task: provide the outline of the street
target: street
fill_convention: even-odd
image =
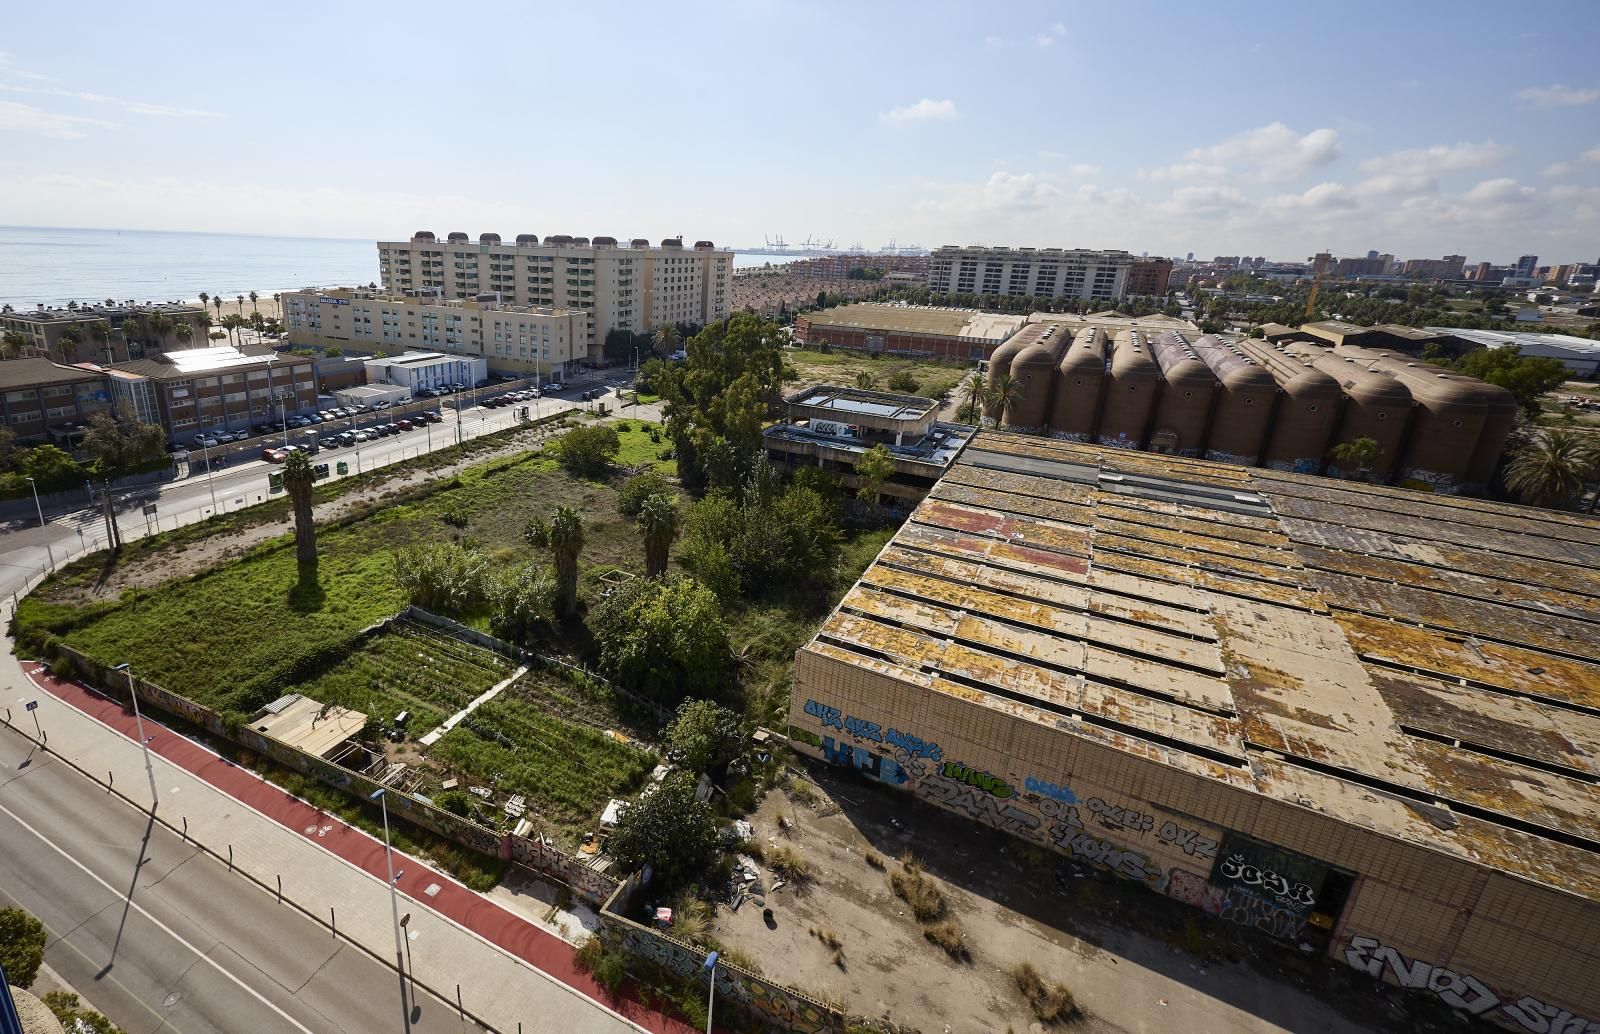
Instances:
[[[0,875],[0,904],[19,906],[38,916],[48,929],[47,963],[130,1034],[168,1029],[189,1034],[271,1030],[310,1034],[402,1030],[401,990],[396,972],[274,898],[103,789],[8,729],[0,732],[0,842],[6,845]],[[455,1006],[422,992],[413,1031],[482,1030],[459,1017]]]

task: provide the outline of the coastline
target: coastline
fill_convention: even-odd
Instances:
[[[220,312],[215,304],[215,298],[207,302],[204,307],[214,321],[233,313],[238,313],[248,318],[251,312],[259,310],[263,317],[269,319],[280,319],[279,303],[273,297],[274,293],[285,293],[289,291],[302,290],[304,288],[280,288],[275,291],[271,290],[257,290],[258,298],[253,307],[246,291],[242,305],[235,297],[224,297]],[[183,300],[185,304],[198,306],[202,304],[198,297]]]

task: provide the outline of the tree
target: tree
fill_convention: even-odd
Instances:
[[[1381,453],[1381,448],[1375,439],[1368,437],[1360,437],[1353,440],[1340,443],[1332,448],[1329,453],[1329,458],[1346,478],[1353,478],[1370,469],[1373,463]]]
[[[30,339],[19,331],[13,330],[7,330],[0,338],[0,358],[10,359],[19,356],[24,348],[30,344]]]
[[[620,439],[614,427],[608,424],[596,424],[571,429],[549,446],[562,467],[577,477],[599,477],[606,473],[620,451]]]
[[[725,492],[714,492],[687,509],[684,518],[684,539],[679,558],[702,580],[715,586],[717,595],[727,597],[730,568],[737,589],[751,595],[766,591],[779,591],[830,579],[839,538],[836,503],[812,488],[792,484],[780,491],[760,489],[763,479],[753,476],[738,499]]]
[[[894,374],[887,382],[887,386],[894,391],[910,394],[915,394],[919,391],[920,385],[915,375],[908,369],[902,369]]]
[[[91,460],[88,473],[100,484],[104,517],[107,525],[108,543],[113,553],[120,550],[122,543],[111,487],[113,481],[155,461],[164,454],[165,433],[159,425],[141,422],[126,403],[118,406],[114,414],[102,410],[90,416],[81,447]]]
[[[679,704],[674,721],[667,728],[666,739],[676,762],[693,772],[704,773],[727,763],[737,756],[743,740],[739,714],[711,700],[689,699]]]
[[[1541,397],[1568,379],[1569,373],[1560,361],[1548,358],[1521,355],[1520,350],[1512,347],[1486,348],[1473,349],[1454,364],[1462,372],[1510,391],[1524,412],[1530,419],[1539,415]]]
[[[558,586],[546,569],[541,564],[530,564],[518,569],[509,571],[493,581],[489,589],[490,611],[490,630],[494,635],[520,645],[528,645],[540,634],[554,625]]]
[[[69,326],[62,331],[57,340],[59,361],[70,364],[78,362],[80,357],[80,348],[84,336],[77,326]]]
[[[101,353],[105,353],[111,336],[111,326],[107,320],[99,319],[91,322],[88,326],[89,335],[98,345]]]
[[[974,373],[965,383],[963,387],[964,401],[957,411],[957,419],[964,423],[977,426],[982,424],[985,410],[988,404],[990,395],[989,386],[981,375]]]
[[[653,884],[659,892],[679,887],[696,878],[715,861],[718,851],[715,818],[710,804],[695,799],[696,777],[688,772],[677,772],[668,776],[653,793],[636,801],[625,810],[606,842],[606,853],[618,861],[625,871],[634,872],[648,864],[653,871]]]
[[[251,303],[253,312],[259,313],[258,303],[258,294],[255,290],[250,291],[248,296]]]
[[[657,468],[651,467],[627,479],[623,484],[619,493],[618,508],[620,514],[631,519],[638,516],[646,500],[652,496],[660,494],[671,496],[672,489],[669,481]]]
[[[986,416],[1000,424],[1005,423],[1010,411],[1021,399],[1022,393],[1021,384],[1008,372],[1002,372],[991,377],[987,387]]]
[[[202,310],[205,309],[211,297],[209,293],[205,291],[201,291],[199,294],[199,298]]]
[[[425,547],[412,547],[399,550],[394,554],[394,567],[397,581],[412,604],[443,615],[464,614],[475,606],[482,597],[488,569],[488,558],[479,550],[465,548],[458,543],[448,542]]]
[[[84,478],[83,469],[69,454],[56,446],[48,444],[41,444],[27,450],[20,455],[17,465],[20,474],[34,479],[38,491],[45,493],[61,491],[82,486]]]
[[[678,350],[682,340],[682,336],[675,324],[663,324],[655,332],[653,336],[653,347],[657,355],[665,357],[671,355]]]
[[[1505,486],[1527,505],[1543,507],[1564,507],[1578,496],[1587,480],[1600,475],[1600,449],[1590,437],[1573,431],[1544,428],[1531,434],[1510,460],[1505,473]]]
[[[187,320],[179,320],[174,327],[174,334],[180,348],[188,348],[193,336],[194,328]]]
[[[645,500],[638,514],[638,524],[644,542],[646,577],[658,577],[666,572],[670,547],[679,535],[679,515],[673,499],[665,494],[655,494]]]
[[[126,350],[130,359],[136,358],[142,355],[143,331],[137,318],[130,316],[122,321],[120,328],[124,338]]]
[[[883,443],[878,443],[864,453],[857,462],[855,472],[858,484],[857,498],[875,509],[883,486],[893,475],[895,471],[891,454]]]
[[[4,966],[8,983],[25,989],[32,984],[42,963],[47,938],[43,923],[21,908],[3,907],[0,911],[0,965]]]
[[[875,378],[872,373],[865,371],[861,371],[856,376],[855,380],[857,388],[864,390],[872,390],[875,385]]]
[[[223,303],[223,300],[220,295],[217,295],[212,298],[212,302],[220,320]]]
[[[148,322],[150,331],[154,334],[158,346],[164,348],[166,336],[174,329],[174,321],[164,312],[157,310],[149,318]]]
[[[300,582],[303,586],[316,584],[318,561],[312,500],[314,473],[310,458],[302,451],[297,449],[289,452],[285,460],[283,482],[291,500],[294,517],[296,554]]]
[[[598,645],[598,665],[603,674],[625,688],[673,705],[686,696],[713,697],[726,693],[731,677],[731,658],[726,629],[717,597],[697,580],[682,577],[632,580],[614,590],[597,608],[589,625]]]
[[[561,618],[569,617],[576,612],[579,561],[585,538],[584,526],[581,516],[570,507],[562,506],[556,509],[548,523],[537,517],[530,519],[524,531],[525,540],[537,548],[549,549],[552,554],[557,576],[556,612]]]

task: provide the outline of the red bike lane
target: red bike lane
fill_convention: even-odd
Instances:
[[[396,887],[417,905],[432,910],[636,1024],[658,1034],[693,1034],[695,1028],[640,1002],[630,983],[613,995],[576,966],[573,946],[417,859],[395,851]],[[146,716],[145,725],[151,751],[260,814],[382,881],[388,877],[382,841],[303,801],[248,770],[227,761],[201,745]],[[135,715],[120,704],[73,681],[54,678],[36,662],[22,661],[23,668],[35,686],[137,743]]]

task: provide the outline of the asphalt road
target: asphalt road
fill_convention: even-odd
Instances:
[[[225,867],[58,760],[33,750],[21,735],[0,728],[0,904],[19,905],[40,918],[49,932],[46,961],[70,984],[131,1034],[279,1031],[297,1034],[403,1031],[405,1018],[399,974]],[[460,1019],[454,1006],[423,992],[410,1029],[430,1033],[482,1029]]]

